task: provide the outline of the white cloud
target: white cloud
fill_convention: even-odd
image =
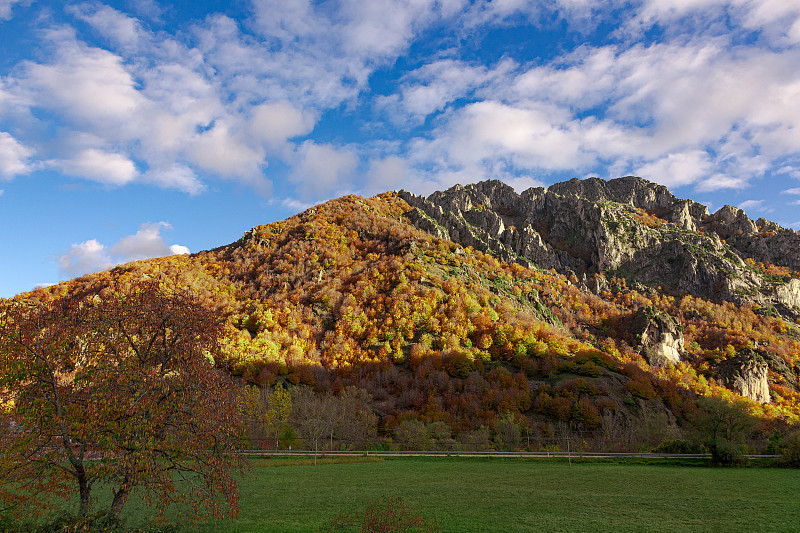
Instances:
[[[31,171],[31,167],[28,160],[33,154],[33,150],[24,146],[8,133],[0,131],[0,177],[11,178],[16,175],[25,174]]]
[[[232,121],[224,120],[218,120],[212,128],[195,137],[188,151],[189,160],[203,169],[211,171],[223,177],[250,177],[260,174],[262,166],[266,163],[264,150],[259,147],[249,145],[241,136],[236,124]]]
[[[249,127],[252,135],[270,145],[279,147],[289,139],[310,133],[314,126],[315,120],[309,113],[305,113],[287,101],[280,101],[261,104],[254,107],[251,112]]]
[[[174,244],[169,246],[170,255],[187,255],[191,253],[188,247],[181,245]]]
[[[582,47],[547,64],[508,65],[473,93],[485,99],[443,113],[431,138],[411,141],[409,157],[415,167],[451,182],[454,173],[471,175],[471,180],[543,169],[568,169],[580,172],[607,170],[603,174],[635,171],[667,185],[697,184],[699,190],[746,187],[793,153],[800,144],[800,107],[794,105],[800,92],[800,49],[776,49],[753,47],[731,47],[723,37],[628,46]],[[431,69],[419,85],[421,97],[417,112],[433,112],[462,94],[465,88],[448,82],[446,73]],[[414,102],[404,97],[413,86],[407,85],[386,101],[401,107]]]
[[[192,169],[185,165],[179,164],[173,164],[165,168],[152,168],[142,176],[142,182],[154,183],[164,188],[170,188],[185,192],[194,195],[203,192],[206,188]]]
[[[135,11],[140,15],[155,21],[159,21],[164,11],[162,7],[154,0],[130,0],[128,2]]]
[[[678,186],[697,182],[701,179],[707,177],[714,167],[707,152],[700,150],[693,150],[685,153],[672,153],[658,160],[646,164],[638,168],[633,174],[670,186]]]
[[[132,125],[136,124],[136,112],[142,110],[145,100],[137,90],[135,80],[123,65],[122,58],[103,49],[91,47],[77,41],[70,30],[60,29],[47,32],[55,51],[54,61],[48,64],[25,62],[21,65],[22,75],[16,81],[20,90],[26,93],[29,105],[56,110],[80,124],[103,132],[107,137],[116,138],[128,133]]]
[[[136,166],[133,162],[122,154],[109,152],[94,148],[88,148],[82,150],[69,159],[51,161],[50,164],[58,168],[63,172],[69,175],[102,183],[107,185],[122,186],[134,180],[138,174]]]
[[[205,188],[197,175],[201,170],[226,178],[237,179],[263,193],[269,194],[272,185],[261,174],[266,165],[265,146],[274,140],[308,132],[313,126],[313,116],[282,102],[256,108],[253,116],[248,102],[233,102],[201,55],[164,35],[155,36],[144,31],[138,22],[112,9],[94,5],[83,4],[71,10],[117,41],[123,51],[121,55],[81,43],[69,29],[48,30],[46,36],[54,52],[46,63],[22,62],[8,85],[16,106],[38,111],[52,112],[58,128],[52,128],[56,136],[45,145],[53,151],[49,162],[65,172],[108,184],[123,185],[137,177],[141,167],[144,182],[197,195]],[[271,125],[265,125],[264,119],[272,119]],[[64,153],[76,154],[65,158]]]
[[[171,229],[170,225],[164,222],[141,224],[136,234],[124,237],[109,248],[94,239],[89,240],[73,245],[56,259],[59,267],[60,276],[69,278],[92,272],[96,272],[110,268],[118,264],[131,261],[177,254],[189,254],[189,248],[179,244],[167,245],[161,233],[162,230]]]
[[[132,261],[181,253],[188,253],[188,248],[178,245],[168,246],[160,232],[165,229],[171,229],[170,224],[163,222],[157,223],[145,223],[141,224],[136,234],[124,237],[110,248],[111,255],[123,261]]]
[[[774,208],[767,205],[765,200],[747,200],[740,203],[738,207],[748,212],[760,213],[765,214],[772,213],[775,211]]]
[[[715,191],[722,189],[744,189],[748,187],[748,180],[744,177],[738,177],[722,174],[715,174],[699,183],[696,189],[701,192]]]
[[[274,199],[269,202],[272,203],[278,203],[293,212],[298,213],[316,205],[312,202],[302,202],[294,198],[282,198],[279,202]]]
[[[740,28],[747,31],[758,31],[773,43],[788,45],[800,43],[800,36],[797,28],[800,15],[800,6],[796,2],[783,0],[644,0],[637,14],[627,24],[627,29],[636,34],[659,24],[673,32],[686,31],[685,25],[687,21],[695,32],[722,32]],[[722,23],[727,18],[731,21],[726,24]]]
[[[402,188],[405,179],[408,172],[407,164],[405,160],[397,156],[388,156],[387,158],[372,161],[366,175],[367,182],[364,193],[369,195]]]
[[[423,165],[434,163],[440,170],[458,171],[462,170],[474,180],[494,176],[510,167],[518,169],[563,169],[584,166],[593,162],[594,157],[585,152],[575,131],[579,123],[571,119],[565,111],[554,106],[531,103],[527,108],[507,105],[497,101],[484,101],[468,105],[450,114],[446,125],[434,133],[434,140],[418,142],[414,148],[414,158]]]
[[[783,194],[800,195],[800,187],[796,188],[792,188],[782,191]]]
[[[405,122],[420,123],[429,115],[443,110],[448,104],[465,95],[498,74],[489,72],[487,68],[480,66],[473,66],[451,59],[444,59],[423,66],[407,75],[400,88],[399,94],[378,99],[378,106],[387,110],[395,121],[401,123]],[[510,64],[505,62],[496,70],[503,70]]]
[[[68,6],[67,9],[80,19],[94,27],[98,32],[117,46],[122,48],[133,49],[138,48],[140,39],[144,33],[138,20],[128,16],[108,6],[85,3],[73,6]]]
[[[75,277],[86,273],[95,272],[107,269],[114,265],[104,246],[94,239],[77,244],[73,244],[69,250],[57,258],[57,262],[59,266],[59,272],[62,277]]]
[[[762,208],[765,200],[746,200],[737,205],[740,209],[747,210],[749,209],[758,210]]]
[[[377,67],[390,64],[407,49],[418,34],[435,23],[441,23],[452,18],[465,3],[461,0],[416,0],[409,2],[390,0],[375,0],[368,2],[357,0],[342,0],[320,3],[307,0],[255,0],[253,4],[257,31],[270,43],[269,53],[256,54],[257,60],[247,62],[245,72],[236,73],[258,78],[268,73],[266,87],[272,89],[277,81],[283,94],[323,107],[334,107],[343,101],[354,99],[367,85],[369,76]],[[241,57],[244,49],[251,55],[252,46],[243,46],[243,40],[208,36],[220,58]],[[243,67],[238,62],[230,69],[231,61],[216,61],[226,72],[241,71]]]
[[[8,20],[12,18],[12,9],[15,4],[26,5],[29,3],[29,0],[0,0],[0,21]]]
[[[514,188],[517,193],[521,193],[531,188],[545,187],[545,183],[537,179],[525,176],[516,177],[504,178],[504,182]]]
[[[323,144],[317,144],[311,141],[306,141],[297,149],[297,161],[291,172],[290,181],[296,185],[301,199],[307,200],[324,199],[335,193],[338,194],[351,189],[356,177],[354,173],[359,162],[357,156],[351,152],[331,145]]]

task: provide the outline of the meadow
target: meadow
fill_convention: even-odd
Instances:
[[[296,460],[274,459],[255,460],[252,473],[240,482],[240,513],[238,519],[199,526],[200,532],[315,532],[328,517],[362,508],[371,500],[384,501],[396,494],[419,515],[437,519],[442,532],[574,532],[599,531],[642,532],[700,532],[797,531],[800,523],[800,506],[796,500],[800,489],[800,471],[774,468],[716,468],[659,464],[625,464],[590,461],[569,463],[553,460],[497,458],[414,458],[406,457],[369,461],[308,464]],[[125,514],[130,525],[141,524],[147,519],[147,509],[133,501]],[[180,531],[198,531],[188,525]]]

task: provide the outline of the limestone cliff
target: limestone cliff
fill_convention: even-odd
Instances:
[[[738,394],[748,397],[761,403],[770,403],[770,397],[768,375],[768,363],[757,353],[749,350],[738,354],[734,358],[724,361],[719,367],[717,372],[719,380],[727,387]]]
[[[661,287],[677,294],[686,293],[713,299],[756,303],[791,317],[800,316],[800,281],[789,276],[766,276],[757,263],[768,263],[800,271],[800,235],[762,219],[754,222],[738,209],[727,205],[710,216],[707,207],[691,200],[677,199],[667,188],[636,177],[629,176],[608,181],[595,178],[558,183],[547,188],[532,188],[518,194],[509,186],[495,180],[464,186],[458,185],[425,198],[403,191],[399,194],[414,208],[405,215],[420,228],[463,245],[490,252],[502,259],[545,269],[553,268],[564,273],[614,275],[655,288]]]
[[[678,364],[684,357],[684,339],[681,326],[675,318],[658,312],[652,308],[644,308],[638,311],[631,324],[631,332],[640,341],[640,352],[652,366],[664,366],[668,364]]]

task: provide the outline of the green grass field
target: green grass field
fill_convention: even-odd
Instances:
[[[200,525],[200,532],[315,532],[324,520],[338,513],[362,508],[370,499],[385,500],[396,494],[421,515],[438,519],[442,532],[597,532],[601,531],[660,532],[781,532],[800,531],[800,470],[749,468],[738,469],[587,462],[571,464],[549,460],[521,459],[396,458],[375,462],[321,464],[315,467],[277,459],[257,461],[251,476],[241,482],[241,512],[238,519],[214,525]],[[147,511],[132,502],[126,512],[130,524],[142,523]]]

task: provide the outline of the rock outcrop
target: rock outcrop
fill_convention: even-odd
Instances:
[[[761,403],[769,403],[771,398],[769,389],[768,370],[767,362],[758,353],[749,350],[740,353],[735,357],[721,363],[717,370],[718,380],[735,393],[752,399]]]
[[[458,185],[425,198],[403,191],[398,192],[413,208],[406,216],[418,227],[440,237],[493,254],[503,260],[568,273],[614,275],[655,288],[661,287],[677,294],[687,293],[711,299],[758,303],[793,317],[800,316],[800,280],[766,278],[754,263],[767,262],[800,271],[800,235],[759,218],[755,223],[740,209],[726,205],[711,216],[706,206],[690,200],[677,199],[666,187],[635,177],[629,176],[607,181],[595,178],[558,183],[547,188],[531,188],[518,195],[510,186],[495,180],[464,186]],[[743,258],[751,258],[756,262],[747,263]]]
[[[675,318],[659,312],[653,308],[643,308],[638,311],[631,324],[631,333],[640,341],[640,352],[652,366],[664,366],[668,364],[676,364],[684,358],[684,338],[681,326]]]

